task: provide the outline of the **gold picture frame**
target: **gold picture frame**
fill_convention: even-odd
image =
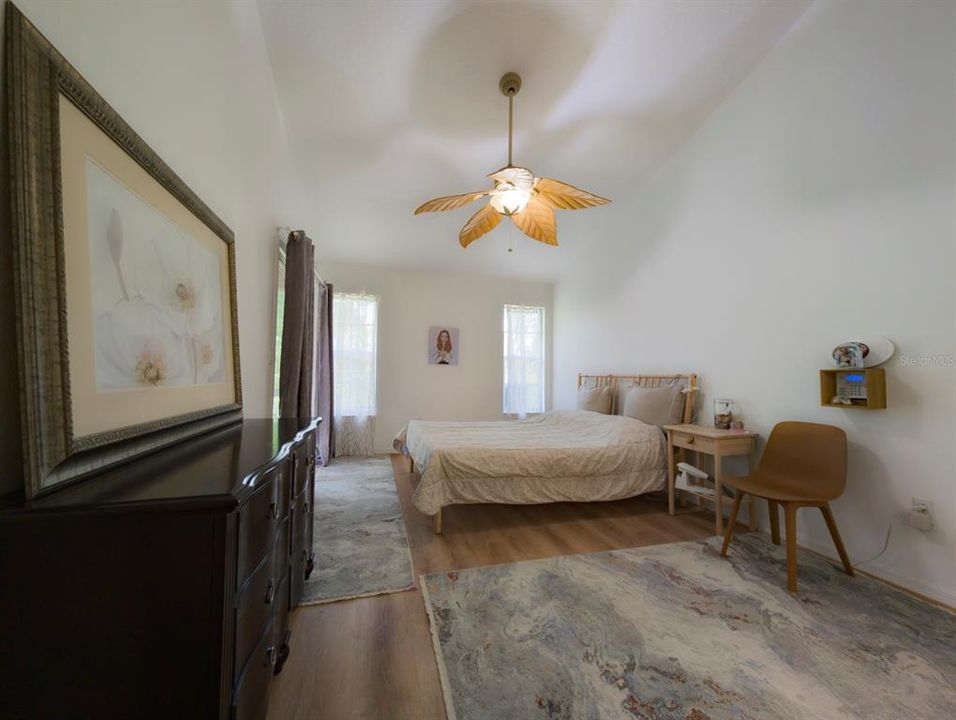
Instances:
[[[233,233],[122,119],[12,3],[7,3],[5,27],[14,265],[25,491],[28,498],[40,495],[137,456],[241,419],[242,407]]]

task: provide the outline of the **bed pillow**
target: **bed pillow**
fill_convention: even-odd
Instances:
[[[625,416],[640,420],[648,424],[661,426],[669,424],[675,424],[681,421],[684,402],[684,396],[680,385],[672,385],[656,388],[632,387],[625,396],[623,412]]]
[[[593,388],[581,387],[578,391],[578,395],[577,406],[579,410],[585,410],[592,411],[604,414],[609,414],[611,410],[611,406],[612,396],[610,387]]]

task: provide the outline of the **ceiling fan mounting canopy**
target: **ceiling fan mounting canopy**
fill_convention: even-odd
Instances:
[[[521,78],[517,73],[508,72],[499,80],[499,89],[509,100],[508,165],[488,175],[495,184],[494,189],[436,198],[421,205],[415,210],[415,214],[456,209],[482,197],[489,197],[489,203],[477,211],[460,230],[459,242],[464,249],[472,242],[495,228],[503,216],[509,217],[524,234],[543,243],[556,246],[557,240],[554,209],[581,209],[607,204],[609,200],[556,180],[536,176],[527,168],[513,166],[512,161],[513,135],[513,101],[521,87]]]
[[[499,87],[503,95],[510,97],[516,95],[520,90],[522,81],[519,75],[514,72],[508,72],[502,76],[499,83]]]

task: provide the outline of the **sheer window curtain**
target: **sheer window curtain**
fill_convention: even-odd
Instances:
[[[335,452],[333,370],[332,339],[333,309],[333,286],[320,280],[317,275],[315,293],[315,349],[313,403],[314,413],[323,418],[318,431],[318,453],[323,466],[328,464]]]
[[[378,298],[371,295],[335,292],[333,296],[333,353],[335,369],[334,379],[335,415],[335,456],[370,456],[374,454],[375,429]]]
[[[523,417],[530,413],[540,413],[545,411],[545,338],[544,307],[505,305],[503,322],[504,346],[503,413]]]

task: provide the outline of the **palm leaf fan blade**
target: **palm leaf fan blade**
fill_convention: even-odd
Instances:
[[[459,236],[460,243],[463,248],[467,248],[469,244],[494,229],[500,222],[501,216],[490,204],[482,207],[471,217],[461,229]]]
[[[428,201],[419,206],[415,211],[415,215],[427,212],[432,212],[445,211],[460,208],[479,198],[489,195],[492,191],[481,191],[449,196],[438,197]]]
[[[546,204],[553,208],[569,210],[582,209],[608,204],[610,200],[578,188],[572,185],[548,178],[538,178],[534,188],[536,197]]]
[[[555,217],[553,210],[549,205],[539,200],[537,195],[530,199],[526,207],[523,211],[511,215],[512,222],[526,235],[547,245],[558,246]]]

